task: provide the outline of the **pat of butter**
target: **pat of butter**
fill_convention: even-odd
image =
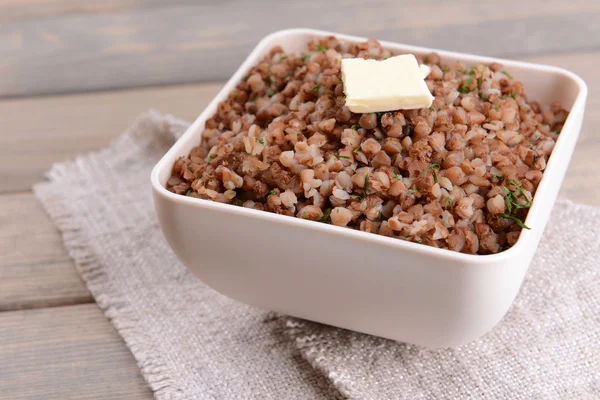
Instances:
[[[353,112],[358,113],[379,112],[403,109],[417,109],[430,107],[434,98],[431,94],[424,80],[431,70],[425,65],[419,66],[413,54],[395,56],[382,61],[353,58],[342,59],[341,64],[342,79],[346,96],[346,106]]]

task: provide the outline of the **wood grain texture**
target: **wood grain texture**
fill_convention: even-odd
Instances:
[[[152,2],[146,7],[134,7],[138,2],[130,0],[122,4],[112,0],[100,1],[98,5],[80,0],[69,0],[61,9],[58,0],[35,0],[52,13],[52,18],[20,18],[29,12],[15,0],[9,0],[5,20],[0,26],[0,96],[19,96],[144,86],[151,85],[224,80],[230,75],[262,37],[275,30],[303,26],[354,34],[399,42],[487,55],[514,56],[600,48],[600,2],[587,0],[531,2],[519,0],[505,0],[499,8],[498,3],[473,0],[410,0],[401,2],[390,0],[363,1],[353,0],[332,0],[325,2],[310,2],[298,0],[276,3],[268,0],[244,1],[163,2]]]
[[[189,3],[191,0],[78,0],[0,0],[0,23],[20,21],[35,19],[45,19],[77,14],[94,14],[129,11],[128,10]]]
[[[93,300],[77,273],[73,262],[62,245],[61,236],[31,192],[0,196],[0,311],[93,302]]]
[[[78,153],[94,150],[104,146],[128,127],[139,114],[151,108],[157,109],[164,113],[170,113],[192,122],[219,90],[222,84],[206,84],[96,93],[72,96],[62,96],[0,101],[0,188],[0,192],[24,191],[29,190],[32,184],[42,179],[42,173],[54,162],[74,157]]]
[[[9,400],[42,399],[48,400],[79,399],[152,399],[152,394],[140,374],[133,357],[112,326],[95,304],[22,311],[16,311],[0,313],[0,398]]]

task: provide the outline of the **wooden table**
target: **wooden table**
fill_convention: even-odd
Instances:
[[[600,205],[600,177],[595,164],[600,153],[600,140],[593,129],[600,124],[600,35],[600,3],[596,1],[504,1],[501,7],[478,1],[379,1],[375,2],[331,1],[318,7],[302,1],[291,2],[284,11],[275,7],[265,14],[266,0],[252,3],[256,6],[234,2],[151,1],[0,0],[0,201],[0,399],[78,398],[149,399],[152,395],[145,384],[128,349],[96,305],[77,274],[58,233],[29,189],[52,163],[104,146],[145,110],[153,108],[191,121],[204,107],[258,39],[267,32],[289,26],[310,26],[422,45],[508,57],[564,67],[581,75],[591,89],[582,134],[562,189],[562,195],[583,203]]]

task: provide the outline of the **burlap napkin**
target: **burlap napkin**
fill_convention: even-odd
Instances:
[[[47,175],[48,181],[35,185],[35,192],[63,234],[64,243],[95,299],[127,343],[157,399],[311,399],[339,397],[357,399],[463,399],[599,398],[600,388],[600,209],[559,201],[517,301],[502,322],[494,330],[476,342],[455,349],[431,350],[268,313],[227,299],[204,285],[180,264],[163,239],[154,214],[148,177],[152,167],[188,124],[152,111],[140,117],[121,137],[104,150],[79,157],[74,161],[54,165]]]

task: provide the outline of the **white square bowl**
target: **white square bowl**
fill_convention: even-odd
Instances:
[[[528,97],[546,104],[558,99],[570,112],[550,159],[525,222],[531,229],[522,232],[517,243],[507,251],[492,255],[469,255],[346,228],[174,194],[164,189],[174,162],[199,144],[205,121],[215,113],[218,103],[224,100],[242,78],[273,46],[280,45],[287,52],[301,52],[312,38],[332,35],[349,42],[363,42],[365,38],[307,29],[292,29],[275,32],[263,39],[200,116],[157,164],[151,175],[155,207],[164,236],[180,260],[208,285],[225,295],[251,305],[327,324],[429,347],[449,347],[467,343],[483,335],[501,320],[516,297],[544,229],[569,163],[582,124],[587,88],[582,79],[570,72],[559,68],[384,42],[383,47],[398,53],[428,54],[435,51],[444,59],[468,64],[501,62],[511,74],[524,83]]]

